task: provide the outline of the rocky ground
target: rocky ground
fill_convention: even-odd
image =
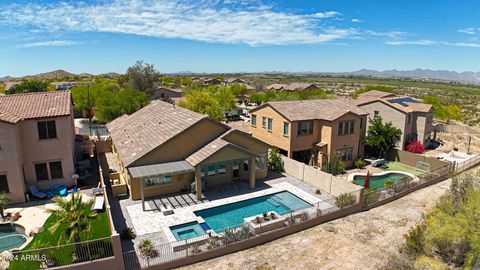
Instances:
[[[392,252],[398,252],[398,248],[404,243],[403,235],[420,220],[422,214],[434,205],[437,199],[449,188],[450,180],[442,182],[415,192],[393,202],[371,210],[329,222],[269,243],[250,249],[186,267],[184,269],[270,269],[379,269],[388,258],[388,254]]]

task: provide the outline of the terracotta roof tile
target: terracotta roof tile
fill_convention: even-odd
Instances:
[[[70,115],[72,106],[71,93],[68,91],[50,91],[48,92],[40,92],[20,94],[16,94],[0,96],[0,121],[11,123],[16,123],[22,120],[29,119],[63,116]]]

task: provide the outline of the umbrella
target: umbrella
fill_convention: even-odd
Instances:
[[[364,188],[367,189],[369,188],[370,180],[370,175],[368,170],[367,173],[366,178],[364,184]]]

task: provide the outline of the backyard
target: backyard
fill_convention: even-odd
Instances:
[[[388,166],[389,167],[382,170],[389,171],[400,171],[405,172],[418,176],[424,175],[425,173],[425,172],[413,167],[397,162],[390,162],[387,164]]]

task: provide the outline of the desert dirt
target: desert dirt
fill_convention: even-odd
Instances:
[[[310,269],[379,269],[388,258],[388,254],[395,253],[404,242],[404,235],[421,219],[421,215],[434,206],[438,198],[449,188],[450,180],[445,181],[417,191],[395,201],[368,211],[344,217],[253,248],[189,266],[181,269],[210,269],[214,270],[221,269],[301,269],[305,270]]]

